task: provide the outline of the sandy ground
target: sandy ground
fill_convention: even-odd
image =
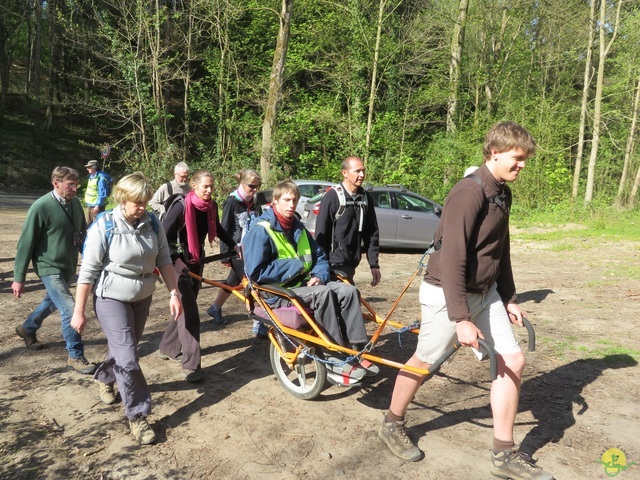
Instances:
[[[155,299],[140,348],[141,364],[151,388],[155,408],[150,420],[158,436],[158,444],[140,448],[129,434],[121,403],[109,407],[98,401],[97,388],[89,377],[63,370],[66,358],[58,313],[48,318],[38,335],[47,348],[29,352],[13,330],[40,301],[45,291],[35,275],[29,274],[25,296],[18,300],[11,295],[13,257],[25,209],[0,208],[0,311],[0,479],[342,479],[489,479],[490,475],[489,448],[492,435],[488,390],[490,385],[487,365],[464,349],[419,391],[408,412],[409,432],[427,456],[417,464],[396,459],[377,438],[377,430],[390,397],[397,370],[383,365],[381,374],[361,388],[327,387],[316,401],[297,400],[281,386],[270,368],[268,341],[252,338],[243,305],[232,297],[223,309],[230,323],[222,329],[213,326],[204,312],[218,291],[206,286],[201,293],[203,367],[208,378],[197,386],[184,381],[179,365],[157,359],[156,350],[169,314],[165,294]],[[640,438],[638,361],[640,357],[640,242],[518,241],[512,247],[514,268],[522,305],[538,332],[537,351],[528,355],[515,437],[540,465],[562,480],[599,479],[614,475],[623,480],[640,479]],[[364,269],[356,278],[363,295],[383,317],[417,266],[421,254],[389,252],[380,256],[384,282],[373,290]],[[403,362],[413,353],[416,336],[385,331],[374,350],[379,356]],[[91,318],[84,336],[88,360],[98,362],[107,350],[98,322]],[[419,318],[416,279],[392,317],[408,325]],[[622,467],[607,471],[600,462],[611,447],[624,452]],[[204,272],[207,277],[220,280],[226,276],[225,268],[211,263]],[[526,350],[525,331],[518,331]]]

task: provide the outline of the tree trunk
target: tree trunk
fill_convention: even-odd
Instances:
[[[640,186],[640,165],[637,170],[636,174],[632,189],[627,203],[628,207],[633,208],[635,204],[635,199],[637,195],[638,189]]]
[[[0,122],[2,119],[6,101],[6,96],[8,91],[9,83],[10,62],[9,47],[7,41],[9,37],[5,14],[0,17]]]
[[[57,103],[58,95],[58,72],[61,71],[59,48],[59,37],[57,33],[58,17],[58,0],[48,0],[49,40],[49,64],[48,75],[49,79],[48,94],[45,119],[45,131],[49,135],[53,122],[53,111],[54,107]]]
[[[190,105],[189,100],[191,81],[191,63],[193,60],[193,41],[194,21],[194,16],[193,7],[190,5],[188,16],[188,30],[186,34],[186,61],[185,70],[183,76],[184,87],[183,102],[183,122],[184,128],[182,146],[182,161],[186,163],[187,159],[188,142],[190,135]]]
[[[289,39],[294,0],[282,0],[282,7],[280,15],[280,25],[273,61],[269,87],[269,92],[265,109],[265,113],[262,132],[262,142],[260,163],[261,169],[261,175],[263,182],[268,182],[271,168],[271,160],[273,136],[277,114],[277,108],[282,90],[286,57]]]
[[[587,118],[589,90],[592,74],[592,64],[593,46],[595,30],[596,5],[598,0],[591,0],[589,28],[587,51],[585,63],[584,77],[580,117],[579,134],[572,189],[572,199],[577,199],[582,160],[584,153],[585,134]]]
[[[448,101],[446,124],[446,129],[449,134],[454,134],[457,129],[455,118],[457,111],[458,95],[460,76],[462,53],[464,45],[464,41],[465,27],[469,4],[469,0],[460,0],[457,21],[454,26],[454,31],[451,44],[451,59],[449,73],[450,95]]]
[[[227,117],[228,113],[227,102],[227,88],[229,71],[227,67],[228,58],[230,50],[230,42],[229,38],[230,28],[229,22],[231,5],[218,3],[216,16],[215,29],[220,51],[220,64],[217,82],[218,98],[217,112],[218,122],[218,132],[216,142],[216,154],[222,164],[228,157],[227,141],[228,135]]]
[[[140,155],[142,158],[141,165],[151,165],[151,159],[147,141],[152,134],[147,135],[146,118],[144,108],[146,104],[144,99],[145,89],[144,83],[140,76],[140,64],[144,62],[144,36],[141,28],[138,27],[135,34],[136,43],[132,51],[136,53],[132,56],[133,68],[133,77],[134,97],[137,107],[134,111],[137,113],[138,121],[133,123],[137,124],[137,131],[134,130],[134,138],[137,137],[137,148],[140,150]],[[137,13],[139,21],[144,17],[142,2],[139,2],[137,6]],[[134,139],[134,147],[136,143]]]
[[[377,71],[379,58],[379,54],[383,17],[386,0],[379,0],[379,6],[376,35],[374,52],[374,56],[372,68],[372,74],[370,86],[369,101],[365,139],[365,150],[363,158],[363,162],[366,167],[368,159],[371,139],[371,133],[375,100],[377,88]]]
[[[606,8],[607,2],[602,0],[600,8],[599,35],[599,62],[596,83],[596,93],[594,101],[594,120],[591,151],[588,168],[588,172],[586,190],[584,200],[585,203],[591,203],[593,196],[595,173],[595,168],[598,152],[600,135],[602,111],[602,102],[604,82],[604,71],[606,59],[612,45],[617,35],[622,0],[618,0],[616,19],[615,23],[612,25],[606,21]],[[605,42],[605,28],[608,30],[613,28],[613,33],[607,45]]]
[[[156,121],[159,128],[154,129],[154,150],[159,151],[164,150],[169,143],[165,107],[162,76],[160,71],[161,67],[160,63],[160,59],[163,53],[161,36],[160,33],[162,27],[160,13],[161,6],[159,0],[155,0],[155,10],[153,16],[153,20],[148,23],[148,42],[150,53],[149,63]],[[140,16],[140,22],[145,17]]]
[[[634,150],[636,129],[637,124],[638,112],[640,108],[640,77],[639,77],[636,85],[636,89],[632,109],[632,119],[629,133],[626,144],[623,168],[618,190],[614,204],[620,207],[623,203],[623,197],[631,162],[632,156]]]
[[[41,65],[42,21],[42,0],[35,1],[35,12],[33,50],[33,76],[31,100],[31,113],[33,121],[33,132],[35,138],[39,137],[42,129],[41,100]]]

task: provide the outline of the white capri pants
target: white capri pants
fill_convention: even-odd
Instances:
[[[422,361],[429,364],[434,364],[457,339],[456,322],[449,320],[443,289],[423,281],[420,286],[419,299],[421,305],[422,319],[416,352],[416,356]],[[483,294],[467,293],[467,299],[471,315],[471,321],[481,330],[487,343],[494,349],[497,354],[503,355],[517,353],[521,350],[513,332],[507,311],[494,283],[489,290]],[[474,350],[477,356],[482,359],[487,355]]]

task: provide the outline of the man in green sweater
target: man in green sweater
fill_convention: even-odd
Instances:
[[[40,305],[30,314],[23,324],[16,326],[16,334],[24,339],[27,348],[33,350],[41,349],[43,345],[36,339],[36,333],[46,317],[58,309],[61,313],[62,331],[68,353],[67,369],[86,374],[93,374],[96,366],[86,361],[81,335],[70,326],[74,308],[74,299],[70,291],[70,284],[76,272],[79,251],[86,229],[86,223],[80,201],[76,197],[79,176],[76,170],[66,167],[57,167],[53,170],[51,179],[54,189],[34,202],[27,214],[18,243],[14,267],[14,278],[12,289],[15,297],[20,298],[24,292],[25,280],[29,262],[33,264],[34,270],[43,283],[47,293]]]

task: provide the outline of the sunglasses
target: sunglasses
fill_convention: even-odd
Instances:
[[[247,187],[253,190],[258,190],[256,189],[260,188],[261,184],[246,184]]]

